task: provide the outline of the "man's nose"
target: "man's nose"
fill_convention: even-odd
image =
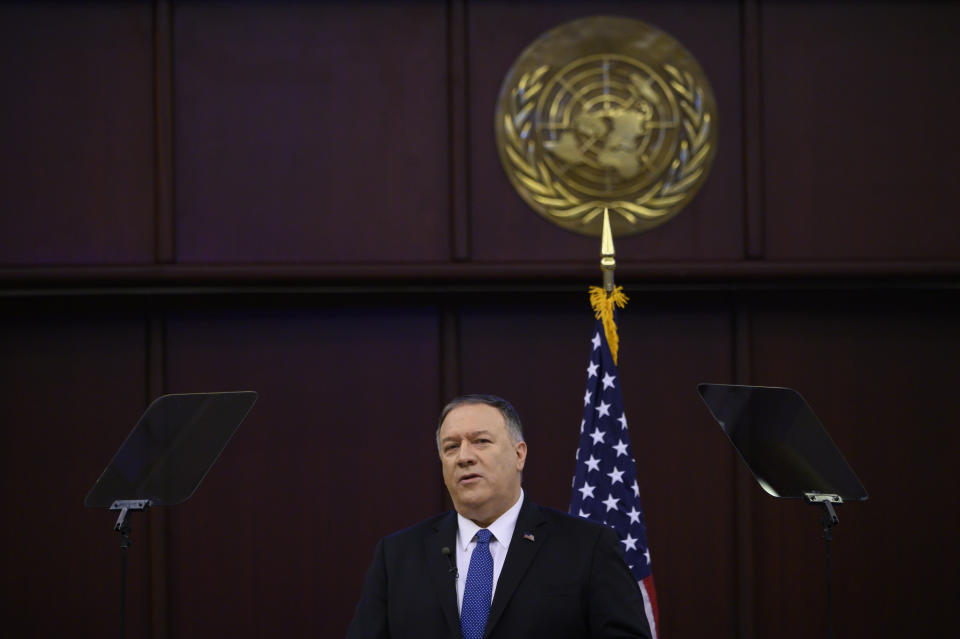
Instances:
[[[474,463],[476,460],[475,454],[471,445],[467,442],[463,442],[459,448],[457,462],[460,465],[466,465]]]

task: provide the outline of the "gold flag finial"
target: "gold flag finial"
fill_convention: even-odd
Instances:
[[[603,271],[603,280],[604,290],[609,294],[613,292],[614,287],[615,252],[609,216],[609,209],[604,207],[601,246],[601,267]]]
[[[601,267],[603,271],[603,288],[591,286],[589,290],[591,305],[595,313],[596,318],[601,320],[608,345],[615,365],[617,365],[619,341],[614,315],[615,307],[623,308],[628,300],[621,287],[614,287],[613,272],[615,268],[615,252],[609,218],[609,211],[605,207],[601,242]]]

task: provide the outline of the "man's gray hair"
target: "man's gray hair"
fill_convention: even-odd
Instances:
[[[522,425],[519,417],[513,406],[505,399],[490,394],[469,394],[452,399],[442,410],[438,422],[436,433],[437,445],[440,449],[440,430],[445,419],[450,412],[459,406],[475,404],[483,404],[497,409],[503,418],[512,442],[515,444],[524,441]]]

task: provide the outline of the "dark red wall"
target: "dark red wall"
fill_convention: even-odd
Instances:
[[[956,214],[960,92],[956,5],[858,2],[450,2],[4,3],[0,9],[0,396],[0,491],[8,502],[2,535],[0,626],[8,636],[102,636],[119,630],[119,547],[111,513],[83,509],[82,499],[151,398],[166,392],[255,389],[261,399],[193,498],[183,505],[135,516],[128,589],[129,636],[343,637],[377,538],[448,507],[433,447],[435,416],[446,399],[460,392],[490,391],[512,399],[526,422],[530,452],[525,487],[541,503],[566,508],[592,321],[585,287],[599,282],[598,243],[546,224],[515,195],[499,164],[491,123],[500,83],[520,51],[551,26],[579,17],[606,13],[639,18],[672,33],[696,55],[712,84],[719,108],[720,146],[710,179],[687,210],[651,233],[617,240],[618,280],[632,300],[620,317],[622,379],[647,520],[664,638],[802,638],[825,634],[824,548],[816,509],[763,494],[699,401],[694,386],[703,380],[793,386],[805,395],[871,494],[867,503],[841,506],[832,550],[836,636],[893,637],[930,634],[948,622],[960,529],[956,511],[960,340],[960,223]]]

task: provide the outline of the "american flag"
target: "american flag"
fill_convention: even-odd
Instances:
[[[577,452],[570,510],[571,514],[606,524],[616,531],[622,543],[626,560],[642,591],[647,619],[654,639],[658,638],[658,620],[656,596],[651,568],[651,559],[641,507],[635,469],[635,461],[630,442],[618,373],[601,320],[597,319],[593,337],[580,430],[581,435]]]

